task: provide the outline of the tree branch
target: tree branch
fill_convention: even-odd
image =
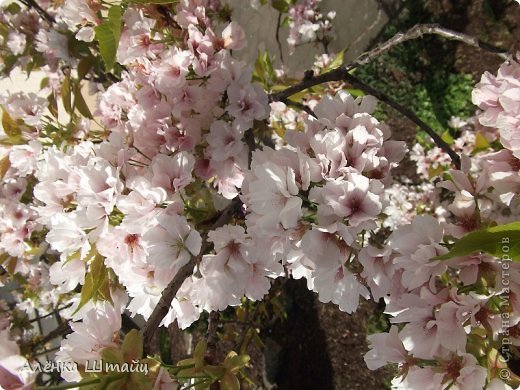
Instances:
[[[22,3],[28,7],[33,9],[39,14],[41,18],[47,21],[48,23],[52,24],[56,23],[54,17],[47,13],[47,11],[42,8],[35,0],[20,0],[21,2]]]
[[[280,39],[280,31],[282,20],[282,12],[279,12],[277,20],[276,33],[275,32],[276,41],[278,46],[280,57],[280,59],[283,66],[284,63],[283,51]]]
[[[217,333],[219,317],[219,313],[216,311],[214,311],[209,314],[208,327],[206,335],[207,346],[206,359],[208,363],[212,365],[216,364],[217,360],[217,342],[218,340]]]
[[[371,50],[361,55],[350,64],[346,66],[347,70],[351,70],[361,65],[368,64],[376,57],[390,50],[394,47],[404,42],[420,38],[426,35],[437,35],[449,40],[459,41],[473,47],[488,51],[496,55],[505,60],[509,57],[507,50],[497,47],[482,41],[475,37],[459,32],[445,28],[437,24],[417,24],[404,33],[396,33],[392,38]]]
[[[317,118],[316,114],[315,114],[311,108],[301,103],[294,101],[290,99],[284,99],[280,101],[284,103],[288,106],[291,106],[306,112],[307,113],[315,118]]]
[[[420,38],[425,35],[438,35],[450,40],[455,40],[480,49],[488,51],[497,55],[503,59],[509,58],[507,51],[489,44],[469,35],[452,30],[447,29],[436,24],[420,24],[415,26],[403,33],[399,33],[387,41],[381,44],[375,48],[361,55],[349,64],[332,70],[312,78],[305,78],[299,83],[269,96],[270,101],[282,101],[295,94],[316,85],[328,82],[343,80],[348,72],[362,65],[367,64],[380,55],[390,50],[394,47],[404,42],[411,40]]]
[[[158,328],[161,322],[170,309],[171,303],[182,285],[187,278],[192,275],[195,267],[205,253],[208,252],[211,246],[207,240],[207,235],[204,234],[200,252],[197,256],[192,256],[189,262],[181,268],[163,291],[160,299],[146,323],[143,329],[144,353],[146,355],[152,340],[153,335]],[[210,230],[213,230],[224,225],[240,210],[242,203],[237,196],[222,213],[215,223],[211,226]]]
[[[456,152],[452,150],[450,146],[429,126],[417,116],[414,112],[400,104],[382,92],[364,83],[353,75],[346,73],[344,80],[349,82],[355,87],[363,91],[368,94],[372,95],[402,114],[413,122],[429,135],[432,138],[436,145],[449,155],[453,163],[457,169],[460,169],[460,158]]]
[[[253,150],[254,152],[256,149],[256,142],[254,136],[253,129],[251,128],[247,130],[246,130],[244,134],[244,140],[246,144],[248,147],[248,169],[252,168],[251,167]]]

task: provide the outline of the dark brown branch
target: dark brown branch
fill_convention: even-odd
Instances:
[[[21,349],[23,350],[27,349],[30,353],[34,353],[38,348],[38,347],[43,346],[52,340],[58,337],[62,337],[72,332],[71,326],[67,323],[63,323],[43,337],[32,342],[25,343],[21,345]]]
[[[209,314],[208,327],[206,335],[207,347],[205,358],[206,362],[211,365],[217,364],[217,346],[218,338],[217,333],[219,318],[219,313],[214,311]],[[215,380],[210,386],[210,390],[220,390],[220,385]]]
[[[295,85],[289,87],[279,92],[274,93],[269,95],[269,99],[271,102],[276,101],[283,101],[291,96],[304,90],[320,84],[342,80],[347,71],[344,67],[340,67],[330,71],[317,76],[311,77],[306,77],[299,83]]]
[[[161,322],[170,309],[171,302],[186,279],[193,274],[194,269],[197,263],[201,260],[202,256],[210,250],[211,246],[207,241],[206,234],[203,237],[200,253],[196,256],[192,256],[189,262],[181,268],[163,291],[160,300],[143,328],[144,354],[146,355],[152,340],[153,335],[158,328]],[[242,203],[237,196],[231,203],[222,213],[215,223],[209,228],[213,230],[226,224],[240,210]]]
[[[254,150],[255,152],[256,148],[256,142],[254,136],[253,129],[251,128],[247,130],[246,130],[244,134],[244,140],[246,144],[248,147],[248,169],[250,169],[252,161],[252,155]]]
[[[217,363],[217,342],[218,340],[217,333],[219,317],[219,313],[216,311],[214,311],[209,314],[208,327],[206,335],[207,347],[207,351],[205,356],[207,363],[213,365]]]
[[[288,106],[291,106],[299,109],[306,112],[315,118],[317,118],[316,114],[315,114],[311,108],[301,103],[288,99],[284,99],[280,101],[284,103]]]
[[[279,51],[280,55],[280,59],[283,66],[284,62],[283,51],[280,39],[280,31],[282,20],[282,12],[279,12],[277,20],[277,24],[275,36]]]
[[[413,122],[429,135],[432,138],[436,145],[449,155],[454,165],[460,170],[460,158],[456,152],[452,150],[450,146],[429,126],[417,116],[414,112],[400,104],[385,94],[364,83],[353,75],[347,73],[344,79],[355,87],[363,91],[368,94],[373,95],[381,101],[390,106]]]
[[[420,38],[426,35],[437,35],[449,40],[459,41],[473,47],[488,51],[497,55],[505,60],[509,57],[507,51],[484,42],[475,37],[459,32],[445,28],[437,24],[418,24],[413,27],[404,33],[399,33],[393,36],[392,38],[371,50],[361,55],[350,64],[346,66],[347,70],[351,70],[361,65],[367,64],[380,55],[390,50],[394,47],[404,42]]]
[[[66,305],[56,309],[49,313],[35,318],[30,320],[31,323],[37,321],[41,319],[48,318],[46,317],[52,316],[56,314],[62,310],[69,308],[71,305],[72,307],[72,303],[70,303]]]
[[[203,237],[203,241],[201,247],[200,254],[196,256],[192,256],[189,262],[181,268],[163,291],[160,299],[146,323],[143,329],[143,335],[144,353],[146,356],[156,330],[159,328],[161,322],[167,314],[170,309],[171,303],[182,285],[187,278],[192,275],[195,267],[202,257],[205,252],[209,250],[209,246],[206,237]]]
[[[270,95],[270,101],[282,101],[295,94],[316,85],[328,82],[337,81],[344,79],[347,73],[361,65],[367,64],[380,55],[390,50],[394,47],[404,42],[411,40],[420,38],[425,35],[438,35],[450,40],[458,41],[474,47],[494,53],[503,59],[509,58],[507,51],[484,42],[476,38],[466,34],[444,28],[436,24],[424,24],[415,26],[403,33],[399,33],[387,41],[381,44],[368,52],[362,54],[348,65],[334,69],[321,75],[311,78],[306,78],[297,84],[279,92]]]
[[[49,23],[54,25],[55,21],[54,17],[47,13],[47,11],[42,8],[35,0],[20,0],[23,4],[30,8],[34,9],[40,16],[40,17],[48,22]]]

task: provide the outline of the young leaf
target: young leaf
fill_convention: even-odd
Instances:
[[[0,180],[2,180],[10,166],[10,163],[9,156],[6,156],[1,159],[0,160]]]
[[[70,114],[72,113],[71,94],[71,90],[70,79],[69,77],[65,77],[62,84],[61,90],[63,106],[64,106],[66,112]]]
[[[99,44],[100,53],[105,63],[106,70],[112,69],[115,63],[117,50],[121,31],[121,6],[115,5],[108,10],[108,19],[103,23],[95,27],[95,36]]]
[[[89,56],[79,61],[77,69],[78,73],[78,79],[79,81],[83,80],[92,67],[94,60],[93,56]]]
[[[101,352],[101,356],[103,360],[104,361],[108,363],[115,363],[120,364],[124,363],[124,361],[123,356],[120,350],[114,347],[105,347],[107,348],[103,348]]]
[[[92,299],[99,297],[99,291],[103,285],[107,282],[108,276],[108,272],[104,264],[104,258],[99,255],[95,255],[90,265],[90,269],[85,278],[85,282],[81,290],[80,300],[79,304],[77,308],[73,314],[75,314],[88,302]]]
[[[108,20],[112,28],[112,31],[114,35],[116,42],[119,42],[120,37],[121,33],[121,23],[122,11],[120,6],[113,5],[109,10],[108,15]]]
[[[89,119],[92,119],[93,117],[87,104],[82,95],[80,85],[78,81],[77,80],[74,84],[74,107],[85,117]]]
[[[131,0],[132,3],[141,4],[173,4],[178,2],[178,0]]]
[[[333,61],[326,67],[323,70],[323,72],[329,71],[337,68],[343,65],[344,59],[345,54],[349,47],[345,47],[347,48],[342,49],[335,57]]]
[[[129,362],[132,360],[140,359],[143,353],[143,342],[142,337],[137,329],[132,329],[125,337],[122,346],[121,350],[122,350],[125,361]]]
[[[193,356],[195,364],[195,369],[200,370],[204,365],[204,356],[207,348],[207,344],[206,340],[202,339],[201,339],[195,347]]]
[[[21,131],[17,123],[14,119],[12,119],[8,112],[4,109],[3,112],[2,119],[2,123],[3,129],[6,135],[10,138],[19,136],[21,133]]]
[[[441,139],[447,143],[449,145],[453,145],[454,141],[454,140],[449,131],[450,130],[446,130],[441,136]]]
[[[476,134],[475,147],[473,151],[473,153],[474,153],[486,150],[490,147],[490,144],[488,140],[483,136],[481,132],[477,132]]]
[[[493,256],[500,258],[511,259],[520,263],[520,220],[509,224],[497,226],[473,232],[470,233],[458,240],[447,254],[435,257],[431,260],[446,260],[456,257],[465,256],[478,251],[485,252]]]

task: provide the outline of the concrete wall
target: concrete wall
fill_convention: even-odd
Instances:
[[[336,16],[333,22],[333,28],[335,39],[329,47],[331,53],[336,53],[347,47],[346,60],[353,59],[363,52],[388,21],[392,14],[396,13],[400,4],[400,0],[324,0],[320,7],[325,15],[330,10],[336,11]],[[258,51],[267,51],[276,57],[275,64],[281,66],[280,53],[276,39],[276,29],[278,17],[278,12],[268,5],[264,5],[258,10],[253,9],[249,4],[249,0],[227,0],[233,9],[233,19],[239,22],[246,32],[248,42],[248,46],[236,54],[241,58],[249,62],[256,58]],[[315,55],[324,53],[323,45],[307,44],[297,47],[293,55],[289,55],[286,40],[289,28],[284,26],[280,31],[280,40],[284,55],[284,64],[288,69],[290,74],[307,70],[312,66]]]

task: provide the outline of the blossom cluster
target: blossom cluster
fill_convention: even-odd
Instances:
[[[353,97],[340,82],[306,96],[307,111],[290,107],[290,102],[270,101],[264,88],[253,80],[253,69],[233,56],[246,45],[245,33],[236,21],[218,21],[222,6],[218,0],[181,0],[170,7],[129,4],[111,6],[99,1],[39,1],[47,14],[11,5],[0,16],[2,45],[12,66],[38,67],[46,74],[40,93],[5,93],[0,98],[4,131],[0,156],[0,263],[6,272],[0,276],[1,284],[18,283],[12,294],[15,308],[29,317],[36,309],[43,315],[59,311],[72,330],[62,341],[56,359],[77,368],[61,374],[67,382],[81,381],[88,361],[101,359],[104,352],[122,349],[122,315],[150,318],[167,286],[190,265],[195,266],[175,295],[161,324],[188,328],[206,312],[224,311],[247,300],[262,301],[277,277],[303,278],[321,302],[333,302],[344,312],[355,313],[361,298],[383,300],[392,325],[389,332],[369,336],[371,348],[364,359],[371,370],[392,363],[399,367],[393,388],[508,389],[495,371],[504,367],[487,361],[506,352],[500,348],[505,338],[520,346],[520,266],[484,253],[441,259],[456,240],[482,228],[520,220],[518,144],[520,65],[512,59],[501,67],[497,76],[486,73],[474,92],[474,101],[482,110],[477,120],[454,124],[460,134],[450,144],[462,156],[461,169],[448,169],[450,162],[441,149],[418,144],[411,149],[420,180],[412,183],[391,173],[408,152],[404,142],[392,139],[389,127],[375,118],[376,98],[368,96]],[[20,371],[27,360],[13,341],[30,346],[35,334],[26,323],[18,329],[5,301],[0,302],[0,381],[1,387],[32,387],[36,376]],[[318,0],[298,0],[288,7],[291,47],[313,40],[328,41],[333,13],[321,15]],[[152,373],[155,389],[176,388],[177,382],[163,366]],[[102,35],[108,22],[115,45],[112,61],[104,51]],[[81,95],[86,88],[98,98],[94,109],[89,108]],[[332,59],[326,54],[316,60],[316,74],[331,64]],[[233,213],[223,224],[214,224],[235,205]],[[61,105],[68,116],[64,125]]]
[[[320,0],[298,0],[295,4],[290,7],[288,12],[289,22],[289,34],[287,40],[289,47],[289,53],[293,52],[297,46],[306,43],[322,41],[326,44],[333,38],[332,27],[332,22],[336,15],[336,11],[330,11],[325,15],[319,10]]]
[[[426,151],[419,144],[414,148],[412,157],[417,161],[418,175],[425,182],[437,177],[435,186],[424,183],[422,199],[429,198],[428,208],[416,209],[414,213],[427,212],[434,215],[412,216],[408,224],[394,226],[386,247],[371,246],[359,256],[366,270],[375,269],[376,273],[368,280],[374,299],[384,298],[392,326],[389,332],[369,336],[371,349],[364,358],[369,368],[376,369],[389,363],[398,364],[398,375],[392,383],[395,389],[423,388],[438,389],[446,387],[465,389],[512,389],[498,378],[504,379],[503,371],[510,372],[506,362],[510,360],[507,344],[518,345],[519,310],[518,303],[520,267],[509,256],[509,239],[506,233],[501,242],[504,255],[500,258],[484,254],[471,254],[447,260],[434,259],[449,252],[445,244],[484,227],[518,221],[518,160],[505,142],[503,150],[495,151],[490,145],[497,137],[497,130],[483,128],[477,120],[473,119],[462,125],[460,136],[451,145],[463,155],[461,170],[436,169],[446,164],[436,147]],[[492,375],[490,380],[481,357],[486,354],[495,357],[495,362],[490,367]],[[415,198],[422,193],[419,189],[404,198]],[[481,83],[475,88],[474,97],[480,94]],[[394,202],[394,209],[405,203]],[[494,122],[501,134],[500,123]],[[415,205],[410,201],[407,208]]]
[[[520,139],[518,133],[518,129],[520,126],[520,81],[520,59],[512,59],[501,66],[496,76],[488,72],[483,73],[480,83],[477,84],[472,95],[473,103],[479,107],[482,111],[478,116],[480,123],[485,126],[499,129],[501,142],[505,148],[510,149],[515,157],[520,158]]]

